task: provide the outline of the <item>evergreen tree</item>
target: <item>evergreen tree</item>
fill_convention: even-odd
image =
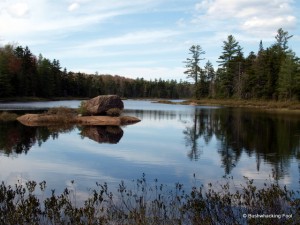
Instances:
[[[52,65],[49,59],[45,58],[40,54],[38,59],[37,66],[38,86],[43,88],[40,88],[37,90],[38,96],[42,97],[46,97],[46,98],[55,96],[54,95],[55,88],[54,85],[54,80],[52,72]]]
[[[244,67],[245,65],[245,70],[242,83],[243,81],[242,97],[247,99],[250,98],[254,98],[256,94],[255,93],[254,89],[257,84],[256,76],[255,71],[255,64],[257,60],[257,57],[253,51],[251,51],[248,56],[245,60]]]
[[[207,63],[206,63],[204,68],[207,80],[208,96],[211,97],[215,97],[214,83],[215,79],[215,73],[214,68],[211,62],[208,59]]]
[[[192,58],[188,58],[183,62],[187,65],[184,66],[188,69],[183,73],[187,74],[187,78],[192,78],[194,81],[194,97],[199,98],[200,96],[200,88],[202,87],[199,87],[198,82],[200,76],[204,74],[202,72],[201,74],[200,61],[205,59],[200,56],[206,53],[203,51],[200,45],[192,45],[189,50],[189,54],[193,55],[190,57]]]
[[[263,45],[262,40],[260,40],[259,49],[258,53],[260,54],[261,53],[265,50],[264,49]]]
[[[288,48],[288,41],[292,36],[293,38],[293,35],[289,35],[287,31],[285,31],[281,28],[279,28],[277,32],[277,36],[276,34],[275,38],[277,42],[276,44],[284,51],[286,51]]]
[[[294,55],[291,53],[286,56],[286,57],[280,68],[279,76],[278,81],[278,89],[279,97],[283,99],[290,100],[291,100],[296,91],[298,81],[297,78],[297,66],[298,66],[295,62]]]
[[[12,94],[12,88],[10,78],[8,74],[5,74],[1,72],[1,69],[0,72],[0,97],[4,97],[11,96]]]
[[[261,44],[260,44],[258,53],[256,58],[252,66],[253,66],[253,72],[254,70],[253,78],[251,78],[253,82],[250,82],[253,84],[252,91],[252,97],[255,98],[267,98],[267,87],[266,89],[267,83],[267,74],[268,66],[267,53],[268,52],[263,49]]]
[[[31,52],[27,45],[24,49],[22,46],[18,46],[15,50],[15,55],[20,59],[21,63],[21,70],[17,75],[18,84],[19,86],[17,90],[17,94],[20,96],[35,96],[36,94],[35,92],[37,87],[36,74],[37,70],[36,65],[36,58]]]
[[[239,45],[239,41],[238,43],[235,38],[231,35],[227,36],[227,41],[223,41],[223,50],[222,55],[218,58],[220,59],[219,64],[222,68],[220,76],[220,84],[222,88],[223,95],[226,97],[231,97],[234,93],[234,89],[235,85],[234,84],[235,78],[237,71],[239,72],[240,67],[238,59],[243,57],[242,56],[242,49]]]

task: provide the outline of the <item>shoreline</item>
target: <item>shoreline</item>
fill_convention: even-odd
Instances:
[[[251,100],[229,99],[202,99],[198,100],[194,99],[183,99],[179,102],[173,101],[179,99],[170,99],[136,98],[122,98],[122,100],[148,100],[154,103],[169,104],[191,105],[198,106],[219,106],[230,107],[243,108],[256,109],[265,111],[280,112],[295,113],[300,114],[300,101],[285,101],[263,100]],[[15,98],[0,98],[0,103],[15,102],[28,102],[51,101],[56,101],[77,100],[87,100],[88,98],[81,97],[75,98],[77,97],[60,97],[50,98],[28,97]]]
[[[75,100],[87,100],[90,98],[86,97],[55,97],[51,98],[33,97],[17,97],[13,98],[13,97],[11,98],[0,98],[0,105],[1,103],[18,102],[41,102],[46,101],[44,102],[51,101],[58,101]]]
[[[155,101],[155,103],[168,104],[190,105],[199,106],[220,106],[229,107],[242,108],[246,108],[265,111],[270,112],[280,112],[295,113],[300,114],[300,102],[298,101],[276,101],[270,100],[272,101],[262,100],[249,100],[227,99],[207,99],[195,100],[192,99],[188,100],[184,100],[181,102],[175,102],[168,100],[161,100]]]

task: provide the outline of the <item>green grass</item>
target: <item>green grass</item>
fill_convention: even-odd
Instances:
[[[173,188],[156,181],[148,183],[144,174],[141,178],[133,182],[132,188],[127,188],[128,184],[121,182],[118,187],[117,193],[112,193],[106,183],[102,184],[96,183],[96,188],[91,190],[88,198],[81,205],[76,199],[76,189],[66,189],[63,193],[57,194],[54,189],[49,197],[43,196],[47,186],[45,181],[38,184],[34,181],[30,181],[23,185],[19,183],[13,186],[0,184],[0,223],[8,225],[13,224],[92,224],[138,224],[142,225],[151,224],[229,224],[270,224],[274,225],[291,224],[299,224],[300,218],[300,200],[293,191],[289,191],[285,187],[281,187],[275,183],[268,183],[262,188],[255,187],[253,180],[245,179],[245,183],[236,189],[230,177],[222,183],[194,186],[187,191],[182,184],[176,183]],[[249,218],[257,216],[274,216],[271,218]],[[74,181],[70,182],[76,187]]]

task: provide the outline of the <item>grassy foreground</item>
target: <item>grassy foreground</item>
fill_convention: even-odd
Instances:
[[[0,223],[8,225],[13,224],[80,224],[166,224],[220,224],[224,225],[245,224],[299,224],[300,218],[300,200],[295,193],[273,183],[265,184],[264,188],[259,189],[253,184],[253,180],[245,179],[245,183],[238,189],[232,187],[232,182],[228,177],[223,184],[209,184],[205,186],[193,187],[188,191],[184,189],[183,185],[178,183],[172,188],[157,182],[148,183],[144,175],[139,179],[135,180],[130,190],[124,182],[119,183],[117,194],[110,192],[107,184],[96,184],[96,188],[90,191],[90,197],[82,204],[76,203],[76,191],[68,189],[57,195],[53,189],[50,197],[43,197],[46,187],[45,181],[38,184],[34,181],[30,181],[23,185],[19,183],[14,186],[6,185],[2,182],[0,186]]]

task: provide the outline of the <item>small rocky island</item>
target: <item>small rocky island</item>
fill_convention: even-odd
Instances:
[[[48,112],[40,114],[26,114],[17,118],[18,121],[25,125],[30,126],[43,126],[47,125],[68,124],[92,125],[115,126],[127,125],[136,123],[141,121],[138,118],[129,116],[121,116],[121,113],[124,108],[123,102],[119,96],[115,95],[99,95],[99,96],[83,102],[80,107],[80,114],[74,110],[69,108],[63,107],[49,109]]]

